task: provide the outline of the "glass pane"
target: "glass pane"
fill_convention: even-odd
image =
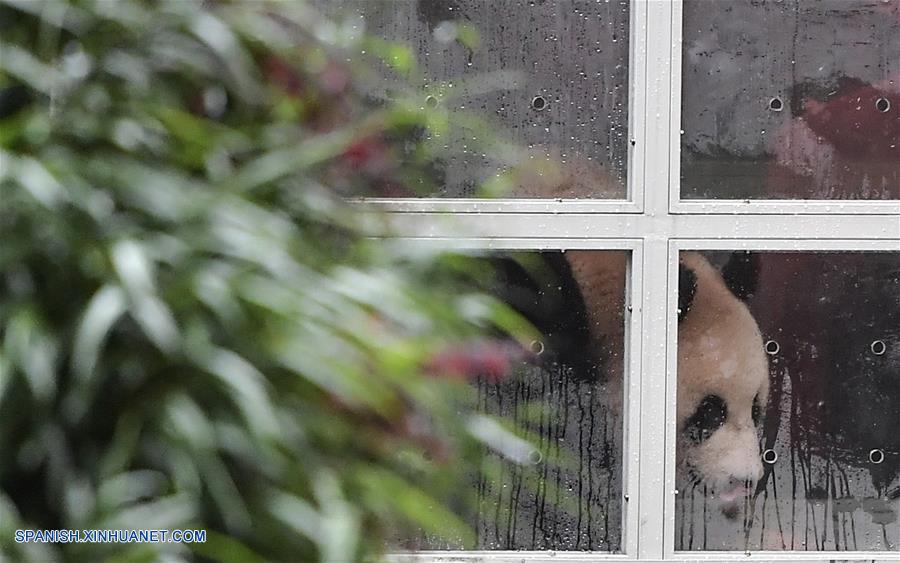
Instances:
[[[487,260],[502,273],[496,294],[527,318],[544,335],[531,344],[536,355],[519,368],[515,377],[502,381],[481,380],[477,385],[476,401],[485,412],[504,416],[535,447],[524,464],[509,463],[495,453],[485,452],[482,474],[474,479],[475,499],[470,520],[477,534],[476,550],[540,550],[620,552],[622,535],[622,397],[625,272],[627,253],[615,251],[569,251],[492,253]],[[427,541],[411,547],[422,549],[460,549],[465,545]],[[604,273],[602,284],[595,276]]]
[[[681,158],[683,198],[762,199],[900,199],[900,8],[895,0],[768,0],[684,0],[682,61],[683,65]]]
[[[900,253],[765,252],[761,253],[683,253],[679,286],[678,417],[677,480],[675,546],[677,550],[855,550],[900,551],[900,376]]]
[[[561,0],[319,0],[315,3],[331,14],[352,14],[370,34],[408,44],[421,67],[422,76],[417,81],[423,105],[438,112],[448,109],[469,109],[488,119],[489,130],[444,133],[439,141],[455,154],[442,163],[442,188],[428,196],[463,197],[483,196],[477,185],[505,167],[497,148],[478,146],[494,134],[529,149],[527,157],[543,168],[549,158],[561,169],[562,177],[551,185],[533,183],[499,195],[505,197],[624,198],[626,193],[628,106],[629,14],[628,0],[597,2]],[[390,97],[401,83],[393,72],[386,72],[366,86],[376,100]]]

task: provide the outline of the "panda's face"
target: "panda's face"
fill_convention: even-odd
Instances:
[[[689,283],[691,299],[681,305],[678,340],[678,384],[677,388],[678,458],[679,484],[696,488],[717,503],[726,516],[735,518],[762,475],[758,430],[768,397],[768,365],[758,327],[746,306],[732,292],[714,267],[698,254],[685,254],[682,259],[682,284]]]

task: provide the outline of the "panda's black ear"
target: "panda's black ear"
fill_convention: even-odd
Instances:
[[[739,251],[733,253],[722,269],[722,276],[727,286],[734,295],[744,301],[753,296],[758,288],[760,270],[759,255],[748,251]]]
[[[678,321],[681,322],[691,308],[697,289],[697,277],[694,271],[690,269],[682,263],[679,263],[678,305]]]

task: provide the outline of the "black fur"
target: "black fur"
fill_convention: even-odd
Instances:
[[[727,286],[735,296],[745,302],[757,292],[760,274],[759,255],[747,251],[733,252],[730,259],[722,268],[722,276]]]
[[[682,264],[679,264],[678,301],[678,318],[679,322],[685,318],[693,303],[697,288],[697,278],[695,272]]]
[[[542,363],[556,363],[571,369],[572,377],[581,380],[596,380],[602,372],[593,351],[595,346],[591,340],[586,306],[567,260],[562,251],[545,251],[539,253],[531,252],[513,253],[497,258],[495,263],[499,276],[496,292],[500,298],[516,310],[541,332],[545,351],[542,357]]]
[[[724,400],[718,395],[708,395],[701,401],[693,415],[686,421],[683,430],[687,438],[694,444],[699,444],[705,442],[717,430],[725,423],[728,413],[727,406]]]
[[[592,340],[586,306],[570,265],[562,251],[526,252],[511,252],[492,259],[498,274],[494,291],[498,297],[515,309],[544,335],[544,362],[556,363],[571,369],[571,375],[578,380],[597,380],[605,371],[595,353],[597,344]],[[722,270],[726,285],[738,298],[745,299],[756,291],[759,273],[758,256],[747,252],[734,252]],[[697,292],[697,277],[694,271],[680,263],[679,268],[679,281],[678,320],[683,320],[690,310]]]

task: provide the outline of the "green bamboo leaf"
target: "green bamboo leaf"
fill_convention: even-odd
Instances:
[[[75,334],[72,357],[72,366],[74,374],[83,381],[91,380],[98,361],[101,349],[106,338],[115,323],[127,310],[126,296],[120,287],[112,285],[104,285],[90,300]]]
[[[90,20],[90,16],[81,9],[69,2],[63,3],[56,0],[0,0],[0,3],[40,18],[44,24],[61,28],[76,34],[82,31]]]
[[[357,477],[360,481],[366,495],[376,504],[390,508],[391,512],[395,512],[402,516],[408,523],[421,527],[424,532],[439,537],[461,542],[465,545],[473,545],[475,538],[472,528],[457,515],[446,508],[440,500],[431,496],[419,487],[393,472],[373,467],[360,470]]]
[[[311,503],[295,495],[285,492],[277,492],[270,495],[265,504],[273,516],[313,542],[317,542],[321,536],[322,525],[322,516]]]
[[[41,162],[33,158],[25,157],[15,161],[10,160],[5,163],[13,167],[14,173],[17,182],[36,200],[46,207],[51,209],[55,208],[65,199],[63,187]]]
[[[33,89],[46,95],[50,96],[58,78],[58,73],[54,68],[44,63],[30,52],[16,45],[5,42],[0,42],[0,68],[7,74],[13,76]]]
[[[538,450],[533,445],[502,425],[494,418],[483,415],[474,415],[469,420],[467,424],[468,431],[487,446],[508,459],[519,464],[533,463]]]
[[[205,543],[189,544],[192,551],[208,559],[225,563],[265,563],[270,560],[264,557],[237,539],[214,531],[207,531],[207,539]]]
[[[14,378],[13,366],[11,361],[8,356],[4,351],[3,347],[0,347],[0,404],[2,404],[5,398],[5,394],[9,386],[12,382]]]
[[[111,250],[111,260],[119,277],[130,294],[136,295],[155,292],[155,269],[141,245],[135,241],[126,239],[115,244]]]
[[[198,453],[208,453],[214,451],[216,443],[215,434],[207,413],[193,400],[187,395],[182,393],[172,397],[168,400],[164,408],[165,418],[169,432],[177,439],[182,441],[193,451]]]
[[[26,309],[15,313],[9,321],[6,327],[4,342],[4,348],[13,364],[21,370],[32,393],[39,402],[47,402],[55,395],[57,386],[56,377],[56,366],[58,358],[58,345],[51,336],[44,332],[39,321],[34,312]]]
[[[159,529],[185,529],[196,513],[196,499],[189,495],[183,494],[175,494],[161,497],[124,508],[113,513],[97,522],[96,529],[124,530]]]
[[[207,45],[218,55],[220,62],[227,70],[235,86],[235,90],[247,104],[256,104],[263,101],[263,93],[253,72],[254,66],[250,56],[239,41],[231,28],[209,11],[203,11],[198,13],[192,22],[191,29],[196,36]]]
[[[101,512],[106,513],[116,511],[143,498],[151,498],[163,494],[169,484],[165,474],[155,470],[136,470],[117,474],[103,481],[97,489],[97,501]]]
[[[317,540],[322,561],[351,561],[357,558],[361,522],[359,511],[354,505],[346,499],[341,489],[341,481],[332,471],[320,471],[315,477],[313,483],[313,491],[316,499],[321,508],[320,513],[320,534]]]
[[[247,506],[242,497],[238,487],[229,473],[222,460],[215,455],[200,453],[199,467],[203,477],[203,481],[210,494],[214,504],[218,510],[218,514],[228,531],[242,535],[251,531],[252,520]]]
[[[234,400],[238,405],[245,420],[258,438],[271,439],[278,435],[279,425],[274,415],[275,410],[267,389],[265,376],[249,362],[235,352],[221,348],[212,347],[205,355],[203,364],[210,373],[216,376],[229,389]]]
[[[140,443],[142,421],[139,414],[134,411],[129,411],[121,416],[116,422],[114,432],[109,444],[98,464],[98,474],[104,479],[125,471],[131,466],[132,460]]]
[[[312,140],[299,143],[301,144],[271,150],[246,164],[227,185],[229,191],[248,192],[293,174],[306,172],[311,168],[334,158],[342,153],[359,132],[355,130],[339,129],[320,135]]]
[[[111,249],[110,257],[115,270],[127,293],[130,303],[129,309],[133,317],[144,331],[146,335],[162,352],[170,354],[178,347],[179,333],[175,320],[170,310],[155,294],[155,268],[142,245],[133,240],[118,241]]]
[[[428,88],[441,102],[427,108],[410,46],[367,38],[359,18],[334,24],[303,2],[245,2],[0,0],[4,21],[0,57],[0,90],[12,86],[30,92],[28,103],[6,116],[0,144],[0,405],[0,472],[4,482],[29,486],[0,494],[0,560],[176,561],[199,557],[227,560],[378,560],[395,525],[470,541],[472,534],[445,503],[469,498],[465,474],[483,442],[508,442],[506,435],[484,424],[465,425],[475,392],[462,382],[422,375],[422,362],[445,342],[476,338],[489,326],[514,327],[515,319],[490,300],[472,296],[468,275],[457,285],[433,256],[410,257],[384,243],[390,225],[378,210],[345,205],[341,195],[437,185],[431,173],[454,157],[457,145],[511,164],[517,153],[485,141],[494,137],[491,127],[451,109],[458,81]],[[49,521],[95,528],[206,528],[210,540],[194,546],[17,545],[9,526],[38,528]],[[387,59],[396,94],[373,104],[361,95],[383,65],[363,69],[356,53],[364,48]],[[512,75],[502,72],[469,80],[464,87],[478,93],[509,82]],[[450,445],[450,463],[435,462],[430,441]],[[457,40],[476,48],[475,31],[458,22]],[[398,84],[396,74],[414,77],[415,85]]]

